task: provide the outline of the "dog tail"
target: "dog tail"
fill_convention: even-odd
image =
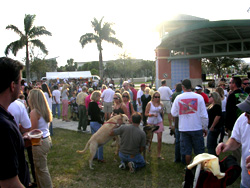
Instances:
[[[90,144],[88,140],[87,144],[86,144],[84,149],[82,150],[78,150],[75,152],[80,153],[85,153],[85,152],[88,148]]]

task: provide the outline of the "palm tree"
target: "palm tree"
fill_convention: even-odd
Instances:
[[[102,80],[103,76],[103,65],[102,50],[103,50],[102,46],[102,42],[105,41],[112,43],[120,47],[122,47],[123,44],[118,39],[111,36],[111,35],[115,35],[115,31],[111,28],[113,24],[107,22],[102,25],[102,22],[104,17],[102,17],[102,18],[99,22],[95,17],[93,21],[91,21],[91,22],[94,29],[95,33],[86,33],[86,34],[81,36],[80,38],[80,42],[82,46],[82,48],[88,43],[95,42],[99,51],[99,74]]]
[[[42,35],[47,35],[51,36],[52,35],[49,31],[48,32],[44,26],[33,26],[33,23],[35,19],[36,15],[31,15],[27,14],[29,15],[25,15],[24,21],[24,25],[25,33],[19,30],[16,26],[12,25],[8,25],[5,29],[11,29],[15,32],[20,36],[20,39],[11,43],[7,46],[5,50],[5,54],[6,56],[8,55],[10,51],[16,56],[17,52],[25,46],[26,50],[26,72],[27,82],[31,81],[30,80],[30,76],[29,57],[29,46],[30,44],[36,47],[40,48],[41,51],[47,55],[49,53],[48,52],[44,44],[38,39],[35,38],[38,37]]]

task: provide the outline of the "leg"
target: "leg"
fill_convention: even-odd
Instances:
[[[161,153],[162,139],[162,132],[158,133],[157,134],[157,139],[158,143],[157,147],[158,155],[157,153],[158,158],[164,159],[161,157]]]
[[[81,128],[82,126],[83,128],[83,115],[84,117],[83,110],[84,112],[83,107],[83,105],[81,105],[78,107],[79,111],[78,109],[79,115],[78,129],[80,132]]]
[[[61,115],[60,112],[60,104],[56,104],[58,115],[58,119],[59,119]]]
[[[207,146],[208,152],[209,154],[213,154],[213,155],[217,156],[215,150],[217,145],[217,141],[220,131],[221,130],[213,130],[215,131],[210,131],[208,132],[207,141]]]
[[[34,183],[36,183],[36,179],[35,170],[33,158],[32,150],[32,146],[30,146],[26,148],[27,150],[28,157],[30,165],[30,167]]]
[[[54,118],[56,114],[56,104],[52,104],[52,112]]]
[[[83,106],[83,110],[82,114],[83,112],[82,117],[82,125],[83,131],[86,131],[87,125],[87,113],[86,106]]]
[[[171,113],[168,113],[168,116],[169,126],[172,126],[172,117]]]
[[[180,136],[179,131],[176,127],[175,130],[175,158],[174,162],[181,162],[181,158],[180,147]]]

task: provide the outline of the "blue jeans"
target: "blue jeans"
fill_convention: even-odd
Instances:
[[[218,137],[220,133],[220,129],[214,129],[214,131],[208,131],[207,140],[207,145],[208,153],[217,156],[215,150],[217,146],[217,143]]]
[[[204,144],[203,131],[201,130],[197,130],[199,131],[190,131],[180,132],[180,136],[181,154],[184,155],[191,155],[192,153],[192,148],[194,148],[194,153],[197,155],[203,153],[204,153],[205,148]]]
[[[98,131],[98,130],[101,126],[101,124],[97,122],[91,121],[90,123],[91,133],[93,134]],[[96,154],[94,158],[97,158],[99,160],[103,160],[103,146],[100,146],[100,148],[99,146]]]
[[[52,104],[52,113],[54,118],[56,114],[56,108],[58,113],[58,118],[60,118],[60,104]]]
[[[128,155],[122,154],[124,153],[119,152],[119,156],[121,160],[121,163],[125,163],[123,164],[130,162],[134,162],[135,166],[135,169],[138,169],[144,167],[145,165],[146,164],[144,159],[142,155],[140,154],[135,155],[135,156]]]
[[[182,162],[184,164],[186,163],[185,159],[185,155],[181,155],[181,151],[179,150],[181,150],[180,143],[180,133],[178,128],[175,128],[175,162]]]

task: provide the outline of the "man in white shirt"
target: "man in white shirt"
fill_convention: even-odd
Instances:
[[[160,91],[161,102],[163,103],[164,109],[164,113],[167,113],[168,117],[169,125],[171,128],[172,124],[171,107],[171,102],[170,98],[173,93],[169,87],[168,87],[165,79],[161,81],[161,87],[158,88],[159,93]]]
[[[141,97],[144,93],[146,85],[143,83],[139,86],[142,88],[138,90],[137,95],[137,111],[140,113],[142,113],[142,106]]]
[[[248,96],[248,98],[243,102],[237,105],[238,108],[245,113],[242,113],[238,119],[236,121],[234,125],[231,137],[230,137],[226,143],[221,143],[217,146],[216,151],[216,155],[220,155],[221,152],[232,151],[233,151],[239,148],[242,148],[241,159],[241,166],[242,170],[241,179],[241,183],[240,187],[243,188],[249,188],[250,186],[250,135],[249,137],[250,131],[250,96]]]
[[[16,100],[10,104],[8,108],[8,110],[14,117],[14,119],[17,124],[17,126],[21,125],[20,128],[21,133],[28,132],[31,127],[31,123],[25,106],[23,103],[17,100]]]
[[[189,164],[190,164],[192,152],[192,148],[194,149],[194,153],[197,155],[204,152],[205,149],[203,136],[207,136],[208,115],[204,100],[202,96],[191,91],[191,81],[187,79],[182,81],[182,89],[184,92],[176,97],[172,106],[171,113],[173,117],[179,117],[179,127],[181,147],[181,154],[185,156],[187,166]]]
[[[106,121],[109,120],[110,116],[112,112],[113,97],[115,93],[112,89],[113,88],[113,84],[109,84],[109,88],[104,90],[101,96],[104,108],[103,110],[105,114],[105,119]]]
[[[56,115],[56,110],[57,108],[58,115],[58,119],[60,119],[60,101],[61,93],[58,89],[58,86],[56,85],[55,84],[54,89],[52,93],[52,99],[53,97],[52,104],[52,113],[54,118]]]

